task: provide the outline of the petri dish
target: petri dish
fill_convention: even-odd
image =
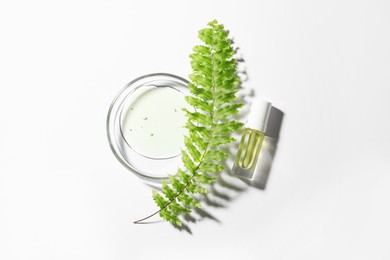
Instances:
[[[116,158],[128,169],[139,177],[147,181],[158,183],[167,178],[169,174],[175,174],[178,167],[182,166],[181,157],[181,150],[184,145],[184,136],[187,128],[183,128],[186,122],[185,112],[181,109],[188,107],[184,97],[190,92],[187,85],[188,81],[178,76],[166,73],[156,73],[142,76],[137,78],[126,85],[118,94],[114,99],[109,109],[107,119],[107,134],[110,147]]]

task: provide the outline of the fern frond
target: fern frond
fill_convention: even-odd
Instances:
[[[175,225],[182,225],[179,215],[190,213],[192,208],[202,208],[201,203],[190,194],[203,194],[208,192],[207,185],[215,181],[217,174],[223,171],[224,167],[221,162],[230,155],[220,150],[220,146],[236,141],[230,134],[242,128],[242,123],[231,119],[231,116],[238,113],[243,104],[238,102],[236,96],[238,89],[239,78],[237,74],[237,63],[234,57],[235,52],[232,46],[232,41],[228,38],[229,32],[215,20],[208,23],[208,27],[200,30],[198,36],[204,44],[195,46],[191,55],[191,66],[193,71],[189,76],[191,81],[188,85],[191,94],[185,98],[188,104],[193,107],[191,111],[184,109],[188,121],[185,126],[188,130],[188,136],[184,137],[185,150],[182,151],[182,161],[185,169],[178,169],[176,176],[169,175],[170,184],[163,181],[161,194],[153,190],[153,198],[160,210],[153,214],[134,223],[139,223],[158,213],[162,218]]]

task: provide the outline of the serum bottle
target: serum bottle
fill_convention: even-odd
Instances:
[[[271,103],[254,99],[251,106],[247,123],[243,132],[235,160],[233,168],[233,172],[235,175],[249,179],[253,178],[255,168],[265,135],[268,119],[272,105]]]

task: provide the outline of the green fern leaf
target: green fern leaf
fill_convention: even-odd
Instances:
[[[160,216],[161,217],[169,222],[178,226],[182,226],[182,222],[181,221],[177,215],[170,211],[166,208],[162,209],[161,209],[159,214]]]
[[[197,183],[208,184],[213,183],[216,179],[216,178],[208,176],[209,175],[202,173],[204,174],[199,174],[194,177],[194,181],[199,182]]]
[[[186,193],[182,193],[178,196],[178,200],[183,203],[189,207],[203,208],[202,207],[202,206],[197,200],[190,196]]]
[[[197,83],[197,85],[200,85],[204,87],[204,88],[209,90],[210,89],[213,87],[213,83],[210,78],[207,77],[201,74],[193,73],[194,74],[190,74],[189,77],[192,81]],[[198,58],[194,56],[193,58]],[[210,97],[212,97],[211,95]]]
[[[183,189],[185,185],[179,180],[174,176],[170,175],[169,174],[169,178],[170,182],[175,190],[178,191],[179,191]]]
[[[216,120],[220,120],[232,115],[236,114],[239,112],[239,108],[240,108],[244,105],[241,103],[237,103],[229,105],[223,107],[216,110],[214,114]]]
[[[208,190],[205,188],[201,186],[197,185],[193,183],[192,183],[188,185],[187,190],[189,192],[193,194],[204,194],[208,193]]]
[[[205,155],[205,160],[210,161],[214,160],[219,161],[223,160],[224,159],[228,158],[229,154],[226,153],[218,150],[208,150],[206,154]]]
[[[190,96],[186,96],[186,98],[185,98],[188,103],[195,108],[199,109],[208,113],[212,113],[213,112],[213,108],[212,104],[210,104],[199,98],[194,97]]]
[[[212,101],[213,99],[213,93],[210,91],[206,89],[199,86],[200,83],[199,82],[195,84],[193,83],[189,83],[188,86],[191,94],[195,95],[193,96],[198,96],[198,97],[203,99],[206,101]]]
[[[193,143],[189,137],[185,136],[185,140],[184,142],[187,149],[192,158],[195,162],[199,162],[200,161],[202,157],[201,153],[198,149]]]
[[[175,201],[173,201],[169,206],[169,208],[173,213],[178,214],[185,214],[190,212],[190,210],[188,208],[184,207]]]
[[[218,146],[228,144],[235,141],[235,138],[225,135],[216,135],[211,139],[210,140],[210,144],[215,147]]]
[[[184,183],[188,183],[191,179],[191,176],[183,171],[184,170],[178,169],[177,174],[182,182]]]
[[[204,162],[204,164],[203,162],[199,168],[200,171],[204,173],[218,173],[220,172],[225,168],[221,165],[211,163],[208,163]]]
[[[167,199],[171,200],[175,199],[175,196],[176,194],[168,185],[164,179],[162,182],[162,191],[165,195]]]
[[[192,123],[190,121],[188,121],[185,127],[191,131],[198,133],[202,138],[209,139],[211,134],[211,130],[206,127],[201,126],[197,126]]]
[[[214,20],[208,23],[208,27],[199,31],[198,36],[204,44],[193,47],[190,57],[193,72],[189,75],[191,82],[187,84],[191,93],[185,99],[193,109],[183,109],[187,117],[187,122],[185,126],[188,130],[188,134],[184,140],[185,148],[182,152],[183,169],[178,169],[176,176],[169,175],[169,185],[166,181],[162,181],[162,193],[153,190],[153,198],[160,210],[153,214],[134,223],[139,223],[158,213],[160,217],[175,225],[182,226],[179,216],[191,212],[191,208],[202,208],[201,203],[192,194],[207,194],[207,185],[214,182],[218,173],[224,170],[224,166],[220,163],[230,155],[220,150],[220,146],[236,141],[231,135],[242,127],[242,123],[231,119],[231,116],[238,113],[243,104],[237,101],[238,84],[240,79],[237,75],[237,62],[234,58],[234,49],[231,41],[228,37],[229,33],[225,30],[223,25]]]
[[[190,173],[194,174],[196,172],[197,168],[197,167],[190,157],[187,153],[187,152],[182,150],[182,160],[185,167],[187,169],[191,172]]]
[[[153,195],[153,198],[157,205],[161,208],[162,208],[169,202],[167,201],[155,190],[152,191]]]
[[[198,124],[207,125],[205,126],[212,124],[212,119],[208,116],[199,112],[190,112],[186,109],[182,109],[186,112],[186,116],[193,122],[200,123]]]
[[[229,133],[229,132],[238,131],[244,125],[242,124],[244,123],[233,120],[231,121],[229,121],[217,124],[214,126],[213,131],[214,134]]]
[[[229,103],[235,100],[236,100],[236,94],[238,90],[234,90],[229,92],[228,91],[224,93],[216,95],[215,98],[215,103],[216,107],[219,107],[223,105],[224,104]]]
[[[199,149],[200,151],[204,152],[208,147],[208,141],[210,138],[208,139],[204,138],[201,134],[201,133],[196,130],[190,130],[189,132],[190,138]]]

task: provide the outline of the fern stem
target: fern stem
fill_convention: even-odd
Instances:
[[[148,219],[159,213],[161,210],[161,209],[157,211],[148,216],[141,219],[137,220],[132,223],[136,224],[143,224],[143,221]]]

